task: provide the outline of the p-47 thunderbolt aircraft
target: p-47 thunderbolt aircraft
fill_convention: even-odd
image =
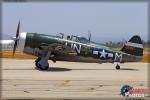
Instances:
[[[33,33],[25,32],[19,32],[20,27],[20,23],[19,21],[16,34],[14,47],[13,50],[13,54],[15,54],[16,48],[23,51],[24,53],[36,56],[38,57],[35,61],[35,65],[37,69],[42,70],[47,70],[49,69],[49,65],[48,60],[52,60],[53,62],[60,61],[65,61],[82,62],[86,62],[91,63],[89,62],[104,63],[108,62],[113,63],[117,64],[116,65],[116,69],[120,69],[120,63],[127,62],[134,62],[139,61],[142,59],[143,55],[143,47],[141,39],[138,35],[133,36],[127,43],[125,43],[121,50],[118,52],[105,46],[90,41],[91,36],[90,34],[89,39],[82,37],[71,35],[73,36],[67,36],[66,40],[64,37],[64,34],[59,34],[59,36],[55,36],[42,34]]]

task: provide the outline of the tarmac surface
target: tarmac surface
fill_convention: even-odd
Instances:
[[[67,62],[59,62],[54,63],[50,61],[49,60],[50,68],[48,71],[40,71],[35,69],[34,66],[34,60],[12,59],[1,58],[1,73],[2,71],[1,78],[1,87],[2,85],[1,94],[1,98],[6,99],[14,99],[18,98],[31,99],[46,99],[50,98],[51,99],[92,99],[111,98],[115,98],[124,99],[124,98],[120,93],[121,86],[125,85],[129,85],[134,87],[135,88],[147,88],[148,83],[148,63],[127,63],[121,64],[121,68],[120,70],[116,70],[114,64],[108,63],[101,64],[95,63],[89,63]]]

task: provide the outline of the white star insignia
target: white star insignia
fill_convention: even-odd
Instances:
[[[106,58],[106,54],[107,54],[103,48],[103,51],[99,53],[101,54],[100,57],[100,58],[104,57],[102,58]]]

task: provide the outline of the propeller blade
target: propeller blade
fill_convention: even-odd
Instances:
[[[16,38],[18,38],[20,29],[20,20],[19,20],[16,33]]]
[[[17,40],[15,40],[13,51],[13,56],[14,56],[17,46]]]
[[[20,30],[20,20],[19,20],[16,33],[15,41],[13,51],[13,56],[14,56],[17,46],[18,38]]]

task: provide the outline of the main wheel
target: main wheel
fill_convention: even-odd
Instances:
[[[48,70],[49,68],[49,66],[42,66],[42,65],[38,63],[41,59],[40,57],[36,59],[35,62],[36,69],[44,70]],[[48,63],[47,65],[49,65]]]
[[[49,66],[43,66],[37,62],[35,63],[37,64],[35,64],[38,69],[43,70],[48,70],[49,68]]]
[[[42,59],[40,57],[36,59],[35,62],[36,69],[40,69],[39,64],[38,66],[38,62]]]
[[[117,70],[121,68],[120,67],[117,63],[116,68]]]

